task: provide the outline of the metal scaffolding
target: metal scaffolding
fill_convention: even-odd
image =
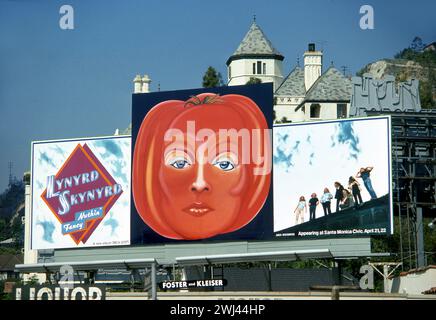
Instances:
[[[436,110],[423,110],[419,112],[387,112],[367,111],[368,116],[384,114],[392,115],[392,168],[394,211],[399,217],[400,251],[401,262],[408,265],[409,269],[420,267],[426,265],[423,245],[423,229],[422,216],[430,216],[436,207],[436,199],[435,195],[436,183]]]

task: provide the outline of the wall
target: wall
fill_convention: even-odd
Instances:
[[[228,78],[228,86],[237,85],[245,85],[250,79],[252,77],[258,78],[262,80],[262,82],[273,82],[273,90],[276,90],[283,80],[282,67],[282,61],[271,59],[239,59],[231,62],[229,66],[231,69],[231,78]],[[253,63],[257,63],[257,61],[262,61],[262,63],[266,63],[266,74],[253,74]]]
[[[326,102],[324,103],[305,103],[304,107],[305,105],[304,121],[308,121],[323,120],[337,119],[337,107],[338,103],[334,102],[335,103]],[[319,104],[321,108],[320,109],[320,117],[318,118],[311,118],[310,115],[310,108],[312,104]],[[347,117],[349,114],[350,109],[350,105],[348,102],[347,104]]]
[[[38,250],[31,250],[31,207],[31,186],[26,184],[25,189],[25,216],[24,239],[24,264],[30,264],[37,263],[38,259]],[[36,276],[39,282],[41,283],[45,282],[46,278],[46,274],[29,273],[31,274],[23,274],[23,280],[28,282],[30,278]]]
[[[436,266],[430,266],[421,271],[415,271],[409,272],[405,275],[393,278],[388,280],[388,292],[395,293],[417,294],[421,294],[425,291],[430,289],[436,286]]]
[[[296,122],[303,121],[305,116],[304,112],[300,108],[298,111],[294,111],[302,101],[303,101],[304,97],[277,96],[276,96],[275,95],[276,101],[276,105],[275,103],[274,108],[276,119],[276,121],[280,121],[285,118],[289,121]]]
[[[284,102],[279,101],[281,97],[277,97],[277,103],[274,108],[276,115],[276,121],[280,121],[284,116],[289,121],[296,122],[305,121],[328,120],[333,119],[337,119],[337,103],[318,103],[320,106],[320,118],[310,118],[310,109],[311,105],[316,103],[304,103],[304,112],[302,107],[297,112],[295,109],[301,101],[299,99],[297,103],[288,103],[286,98],[284,98]],[[349,115],[350,109],[350,105],[351,104],[347,103],[347,115]],[[291,98],[292,102],[296,99]]]

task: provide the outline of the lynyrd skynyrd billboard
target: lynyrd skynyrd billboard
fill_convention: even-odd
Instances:
[[[77,140],[64,140],[32,142],[32,192],[31,229],[32,249],[67,248],[121,245],[130,245],[130,148],[131,138],[123,135],[118,137],[92,138]]]

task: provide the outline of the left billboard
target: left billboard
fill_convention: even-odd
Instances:
[[[32,143],[32,178],[31,249],[47,249],[126,245],[130,245],[130,194],[131,140],[130,136],[117,136],[113,137],[92,138],[68,140],[41,141]]]

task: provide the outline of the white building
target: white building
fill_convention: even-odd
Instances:
[[[315,50],[315,44],[309,44],[309,48],[304,54],[304,68],[295,67],[284,80],[283,77],[283,64],[284,56],[274,47],[254,20],[252,25],[235,52],[227,59],[228,73],[228,85],[244,85],[252,78],[257,78],[264,82],[272,82],[275,100],[274,107],[276,122],[293,122],[313,120],[343,118],[349,115],[352,82],[331,65],[323,74],[323,52]]]

